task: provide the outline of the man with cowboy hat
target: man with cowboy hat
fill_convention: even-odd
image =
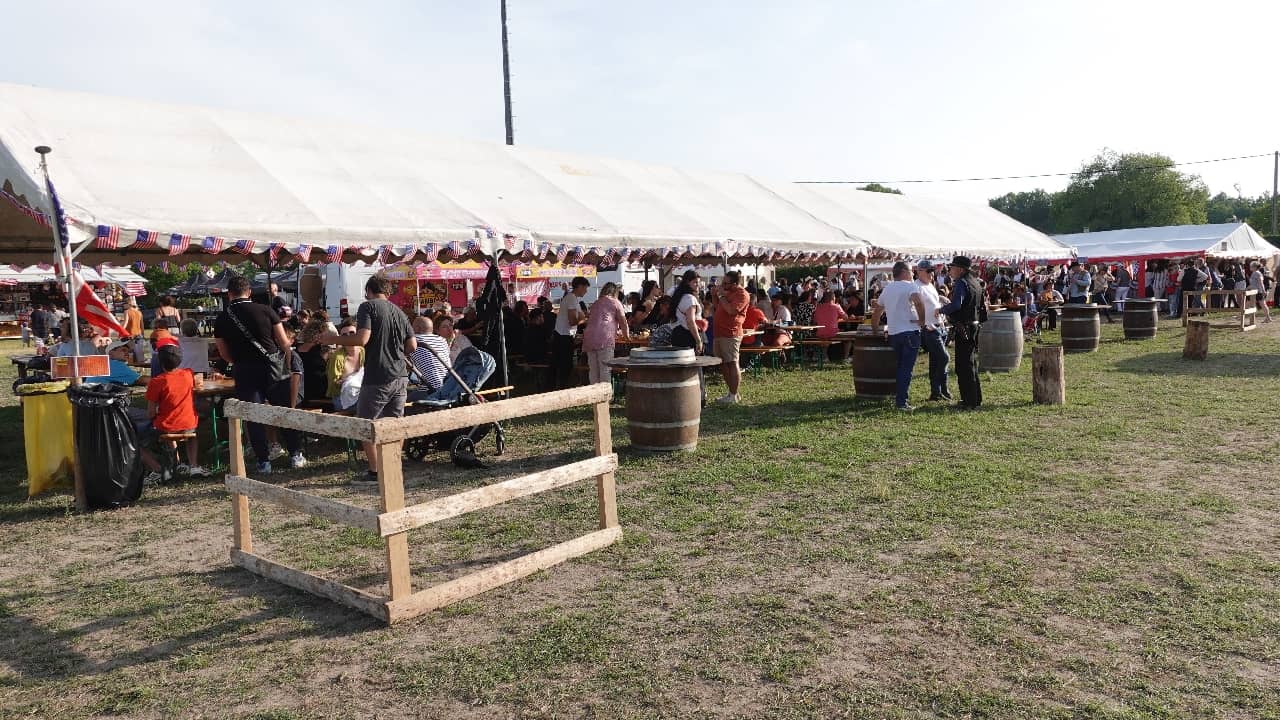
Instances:
[[[981,388],[977,370],[977,352],[979,324],[986,316],[981,283],[971,272],[971,259],[965,256],[956,256],[948,267],[953,286],[950,301],[937,311],[950,317],[953,328],[955,348],[954,369],[960,393],[960,401],[955,407],[962,409],[975,409],[982,404]]]

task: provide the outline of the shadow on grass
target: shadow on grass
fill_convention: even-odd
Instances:
[[[41,592],[29,590],[0,595],[0,625],[11,642],[0,643],[0,662],[30,680],[58,680],[78,675],[94,675],[183,656],[198,645],[202,652],[249,646],[270,646],[280,641],[307,640],[343,637],[383,628],[379,621],[324,599],[266,580],[238,568],[222,568],[205,572],[158,575],[129,580],[131,585],[177,581],[189,587],[202,585],[218,597],[209,598],[207,602],[236,613],[236,605],[225,602],[233,595],[254,600],[252,611],[232,617],[193,612],[189,622],[181,615],[187,608],[145,604],[139,609],[113,613],[70,628],[56,630],[41,621],[15,613],[11,606],[35,600],[55,604],[69,592],[89,592],[106,587],[109,583]],[[121,628],[135,636],[145,635],[141,628],[159,622],[182,630],[144,647],[110,651],[101,659],[93,659],[73,647],[86,636]],[[272,632],[269,622],[288,619]]]
[[[1117,371],[1134,374],[1154,374],[1211,377],[1231,376],[1236,377],[1274,377],[1280,373],[1280,355],[1257,353],[1213,353],[1212,340],[1208,357],[1205,361],[1184,360],[1180,352],[1153,353],[1129,357],[1116,361],[1113,366]]]

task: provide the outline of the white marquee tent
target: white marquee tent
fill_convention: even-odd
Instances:
[[[1144,259],[1175,258],[1204,255],[1219,258],[1271,258],[1278,250],[1245,223],[1227,223],[1141,228],[1060,235],[1053,236],[1058,242],[1075,247],[1080,258],[1095,261],[1140,260]]]
[[[52,145],[51,171],[77,244],[92,243],[97,257],[85,257],[86,265],[179,248],[189,239],[188,257],[223,252],[261,253],[270,250],[321,261],[336,252],[349,259],[381,255],[389,262],[414,251],[444,258],[470,253],[551,256],[561,260],[644,259],[670,262],[727,256],[731,261],[850,260],[874,244],[893,254],[966,252],[982,256],[1065,256],[1069,251],[984,205],[948,203],[856,191],[848,187],[819,187],[762,182],[743,174],[692,171],[555,152],[259,114],[168,105],[0,83],[0,249],[6,253],[42,253],[49,234],[29,208],[48,209],[33,146]]]

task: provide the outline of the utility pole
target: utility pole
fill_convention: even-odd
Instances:
[[[507,0],[499,0],[501,13],[501,34],[503,73],[506,145],[514,145],[514,137],[511,94],[509,53],[508,44],[507,9]]]
[[[1273,191],[1271,207],[1271,235],[1274,236],[1280,235],[1280,231],[1278,231],[1277,194],[1280,189],[1280,151],[1276,151],[1274,155],[1275,159],[1273,174]]]

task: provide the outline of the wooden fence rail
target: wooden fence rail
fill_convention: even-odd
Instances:
[[[612,396],[611,385],[601,384],[400,418],[373,421],[230,400],[224,406],[229,425],[231,463],[226,485],[232,496],[233,545],[230,556],[233,564],[286,585],[335,601],[391,623],[434,610],[616,542],[621,536],[617,511],[614,473],[619,463],[612,449],[608,404]],[[585,405],[593,406],[595,457],[407,507],[405,507],[400,445],[404,439]],[[564,487],[588,478],[596,478],[600,528],[582,536],[413,593],[408,557],[408,530],[533,494]],[[255,422],[311,433],[374,443],[378,462],[380,506],[378,511],[247,478],[240,430],[242,422]],[[249,499],[274,502],[289,509],[378,533],[385,539],[389,597],[383,597],[268,560],[253,552]]]

